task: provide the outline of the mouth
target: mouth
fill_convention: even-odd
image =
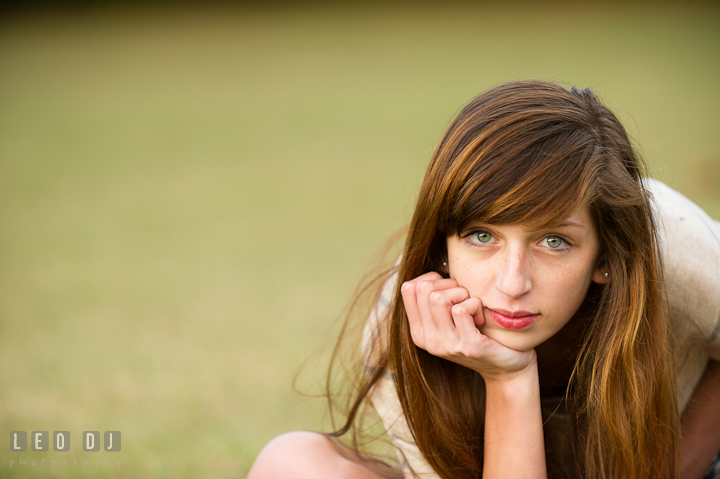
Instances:
[[[539,313],[535,313],[523,310],[510,311],[502,309],[495,309],[485,308],[492,319],[497,325],[504,329],[513,330],[520,330],[528,328],[536,322],[540,315]]]

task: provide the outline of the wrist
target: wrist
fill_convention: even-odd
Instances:
[[[534,350],[528,351],[529,357],[527,363],[520,369],[508,371],[496,371],[492,372],[484,371],[477,371],[484,379],[486,386],[490,385],[500,387],[510,387],[514,384],[522,384],[528,382],[539,382],[538,375],[537,355]]]

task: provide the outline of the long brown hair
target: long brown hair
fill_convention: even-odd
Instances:
[[[582,206],[589,208],[600,236],[600,254],[612,281],[592,287],[588,295],[591,309],[567,393],[568,430],[572,435],[572,447],[558,453],[547,443],[548,467],[557,474],[589,478],[675,478],[679,424],[669,319],[661,286],[661,266],[650,196],[643,184],[644,167],[619,120],[588,90],[570,89],[551,82],[530,80],[505,83],[480,94],[461,111],[444,135],[430,161],[410,224],[396,279],[384,340],[387,345],[371,374],[364,376],[345,422],[334,434],[346,433],[358,419],[373,385],[388,371],[392,376],[402,408],[418,447],[429,464],[444,479],[476,478],[482,476],[484,424],[484,383],[479,373],[431,355],[413,344],[399,285],[424,273],[438,270],[446,252],[446,238],[460,233],[472,220],[495,225],[525,223],[538,227],[554,224]]]

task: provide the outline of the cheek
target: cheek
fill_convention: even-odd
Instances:
[[[558,311],[562,311],[566,315],[572,316],[577,310],[586,296],[591,280],[592,272],[588,272],[590,268],[574,268],[561,271],[552,277],[548,276],[544,290],[547,295],[553,298],[553,302]]]
[[[488,265],[484,265],[481,267],[466,264],[457,261],[451,263],[450,276],[457,281],[458,285],[468,290],[471,296],[481,298],[483,294],[491,284],[492,272]]]

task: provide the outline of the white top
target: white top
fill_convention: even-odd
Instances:
[[[681,411],[685,408],[704,371],[709,357],[720,362],[720,223],[712,219],[696,205],[682,195],[657,180],[645,179],[645,184],[654,198],[653,208],[657,224],[661,255],[664,262],[665,280],[676,339],[678,400]],[[395,448],[400,463],[406,477],[412,477],[411,468],[418,477],[430,479],[439,478],[424,459],[413,439],[400,405],[391,375],[387,372],[375,385],[370,397],[373,406],[379,414]],[[364,363],[371,368],[378,354],[386,349],[387,342],[385,326],[389,306],[394,294],[395,274],[385,283],[378,302],[371,312],[364,330],[362,345]]]

